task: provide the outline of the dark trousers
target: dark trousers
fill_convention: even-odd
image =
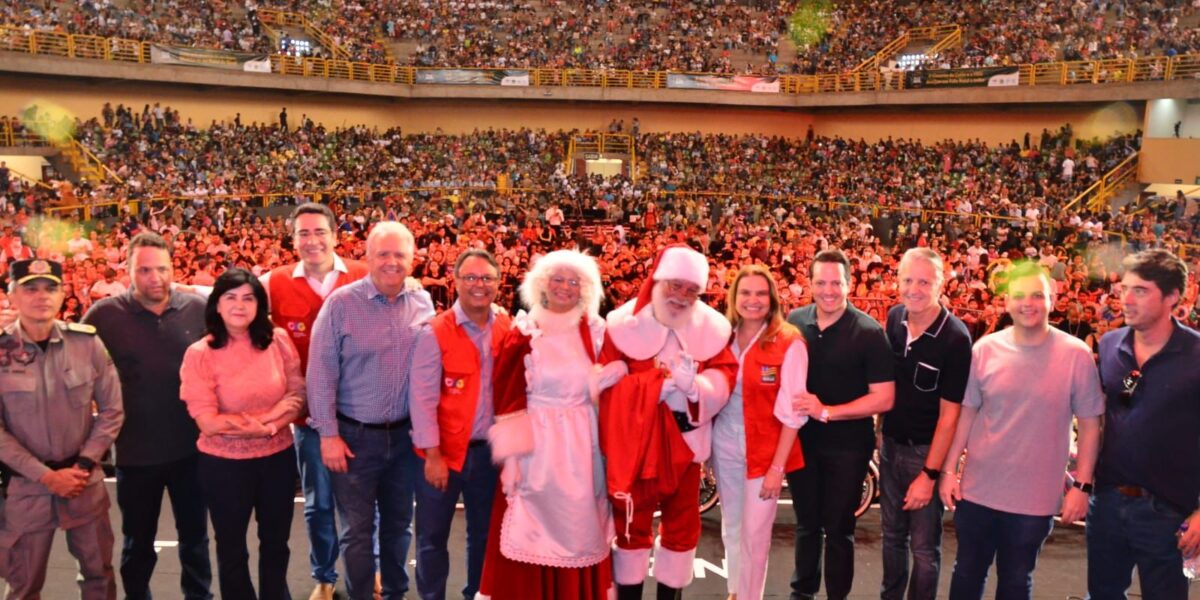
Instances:
[[[345,580],[350,600],[370,600],[373,596],[376,570],[381,574],[384,600],[396,600],[404,597],[410,587],[406,568],[408,548],[411,544],[415,481],[422,476],[419,460],[412,447],[410,426],[386,431],[339,423],[339,433],[354,455],[348,462],[348,472],[331,474],[340,525],[340,550],[345,568]],[[378,553],[373,549],[378,530]]]
[[[450,470],[446,491],[440,491],[429,484],[424,477],[418,477],[416,487],[416,577],[419,594],[423,600],[445,600],[449,567],[448,540],[458,498],[462,496],[465,509],[467,574],[465,586],[462,591],[463,599],[472,599],[478,591],[487,541],[489,525],[499,472],[492,463],[490,448],[484,444],[469,449],[461,472]]]
[[[880,452],[880,469],[883,576],[881,595],[882,600],[899,600],[907,595],[910,600],[932,600],[936,597],[942,552],[941,545],[944,508],[937,495],[935,482],[934,495],[930,503],[921,509],[907,511],[903,509],[904,499],[912,482],[919,477],[925,478],[922,472],[929,450],[929,445],[905,445],[885,436]],[[910,580],[909,571],[910,548],[912,563],[912,575]]]
[[[1053,526],[1053,516],[1032,516],[1000,511],[965,500],[956,503],[954,518],[958,546],[949,593],[950,600],[977,600],[983,597],[988,572],[994,560],[997,572],[996,600],[1025,600],[1032,598],[1033,574],[1040,551]]]
[[[295,451],[291,445],[284,450],[266,457],[241,460],[221,458],[201,453],[199,461],[200,479],[209,508],[216,540],[220,595],[227,600],[259,599],[264,600],[291,600],[287,585],[287,567],[290,553],[288,544],[294,509],[294,496],[297,477]],[[255,593],[249,571],[249,556],[246,540],[250,518],[253,513],[256,521],[259,541],[259,593]]]
[[[1091,500],[1087,519],[1088,589],[1091,600],[1124,600],[1132,581],[1132,572],[1136,565],[1142,596],[1149,599],[1186,600],[1189,594],[1189,582],[1182,572],[1182,554],[1177,545],[1176,532],[1188,515],[1153,497],[1126,497],[1111,486],[1098,487]]]
[[[794,567],[791,583],[793,600],[814,598],[820,589],[823,557],[827,598],[837,600],[847,597],[851,590],[854,571],[854,534],[856,523],[854,513],[861,499],[862,487],[872,452],[814,447],[805,447],[805,468],[787,474],[796,520]]]
[[[126,599],[135,600],[151,598],[149,584],[157,558],[154,546],[164,490],[168,493],[179,540],[178,552],[181,565],[180,584],[183,595],[187,600],[209,599],[213,597],[210,591],[212,572],[209,558],[208,515],[198,476],[198,457],[190,457],[160,465],[142,466],[117,466],[116,471],[117,502],[121,512],[123,541],[120,562],[120,571]]]

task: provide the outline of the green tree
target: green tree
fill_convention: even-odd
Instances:
[[[821,42],[827,34],[828,26],[828,16],[832,8],[832,0],[803,0],[789,19],[788,35],[797,48],[805,49]]]

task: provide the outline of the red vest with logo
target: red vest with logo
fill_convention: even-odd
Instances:
[[[458,322],[454,310],[446,310],[431,320],[431,328],[437,340],[442,356],[442,378],[437,412],[440,451],[449,469],[460,472],[463,468],[478,405],[481,386],[481,358],[478,350],[468,334]],[[507,315],[495,314],[492,320],[491,343],[491,353],[494,362],[502,343],[511,328],[511,319]],[[424,457],[424,450],[417,449],[418,454]]]
[[[742,390],[746,448],[747,478],[752,479],[765,476],[773,459],[783,425],[774,415],[774,409],[784,373],[782,366],[787,349],[800,334],[793,331],[781,332],[765,342],[757,339],[745,353],[742,370]],[[785,471],[789,472],[804,467],[804,462],[798,437],[793,435],[792,447],[786,460]]]
[[[287,331],[298,351],[300,357],[302,370],[306,370],[309,346],[313,324],[324,301],[311,287],[305,277],[293,277],[295,264],[272,269],[269,280],[270,317],[275,325]],[[346,272],[338,272],[338,277],[334,287],[336,289],[365,277],[369,273],[366,264],[359,261],[345,260]]]

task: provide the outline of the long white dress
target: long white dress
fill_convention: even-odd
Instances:
[[[530,353],[525,357],[528,411],[533,434],[533,452],[517,458],[520,478],[515,490],[507,496],[508,506],[502,522],[500,552],[513,561],[556,567],[586,567],[600,563],[608,556],[614,532],[610,505],[606,496],[604,464],[598,446],[597,411],[591,399],[588,374],[593,370],[592,356],[597,356],[604,338],[604,321],[597,318],[589,321],[594,347],[589,355],[580,334],[579,312],[560,314],[537,310],[531,315],[517,315],[513,325],[530,337]]]

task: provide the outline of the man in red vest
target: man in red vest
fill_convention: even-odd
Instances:
[[[511,327],[509,316],[496,313],[492,305],[498,291],[499,267],[494,257],[485,250],[471,249],[459,255],[454,270],[457,301],[423,328],[417,339],[410,375],[410,412],[413,428],[413,444],[424,459],[424,477],[416,486],[416,580],[422,600],[444,600],[449,567],[448,539],[458,497],[463,496],[466,516],[467,578],[462,597],[473,598],[479,588],[497,476],[486,434],[493,421],[493,366],[500,345]]]
[[[358,261],[344,260],[334,254],[336,225],[334,214],[326,205],[307,203],[297,207],[291,214],[294,247],[300,259],[299,263],[275,268],[261,278],[270,296],[270,316],[274,323],[288,332],[300,355],[302,370],[307,370],[309,344],[312,327],[325,298],[335,289],[363,278],[367,272],[366,265]],[[338,537],[334,514],[334,499],[329,473],[321,459],[319,434],[302,419],[295,423],[295,443],[301,482],[305,497],[304,516],[309,535],[311,573],[316,583],[310,600],[332,600],[337,579],[336,564],[339,553]]]
[[[640,599],[653,545],[658,600],[677,600],[692,579],[694,558],[700,532],[698,495],[701,464],[711,453],[711,420],[727,402],[736,376],[737,362],[727,347],[732,327],[723,315],[697,299],[708,281],[708,261],[703,255],[682,244],[661,249],[638,296],[610,313],[600,364],[624,359],[630,373],[604,394],[600,406],[600,442],[607,461],[607,478],[617,536],[612,560],[618,600]],[[652,523],[655,510],[662,510],[658,540],[653,539]]]

